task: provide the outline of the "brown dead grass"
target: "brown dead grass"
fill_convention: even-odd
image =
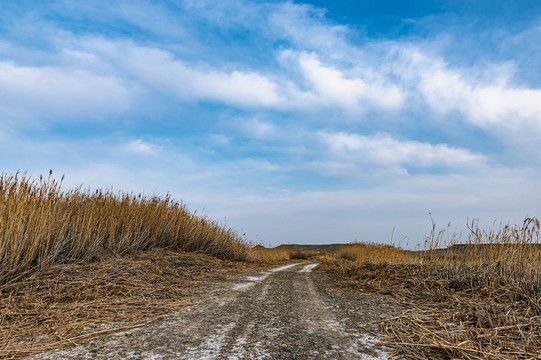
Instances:
[[[290,255],[291,259],[308,260],[313,260],[317,258],[320,253],[321,252],[310,250],[299,250],[295,251],[290,251]]]
[[[290,252],[286,246],[280,246],[273,248],[267,248],[260,245],[256,245],[250,249],[249,257],[248,257],[250,261],[258,263],[278,263],[286,261],[290,259]]]
[[[189,211],[186,205],[167,196],[150,196],[105,190],[90,191],[79,188],[68,190],[62,189],[61,181],[56,181],[50,173],[48,178],[33,179],[20,174],[0,176],[0,284],[9,281],[23,273],[79,260],[87,261],[108,254],[123,255],[135,251],[162,248],[203,253],[230,260],[247,260],[249,246],[237,233],[208,218]]]
[[[203,293],[212,282],[223,279],[230,275],[290,258],[286,249],[255,250],[235,232],[208,218],[189,211],[185,205],[166,196],[148,196],[105,190],[62,189],[61,181],[56,181],[50,173],[48,178],[34,179],[20,174],[0,176],[0,360],[76,344],[111,331],[144,324],[156,316],[193,303],[195,295]]]
[[[468,246],[457,246],[453,243],[446,249],[429,248],[424,251],[400,253],[401,249],[377,246],[373,250],[377,257],[343,256],[325,261],[325,268],[336,276],[337,282],[341,285],[394,296],[402,303],[404,310],[400,316],[374,323],[361,325],[366,329],[375,332],[383,339],[380,343],[395,348],[394,357],[405,356],[412,359],[541,359],[541,283],[539,275],[540,268],[539,223],[536,219],[527,219],[521,227],[503,227],[498,231],[482,231],[472,226],[472,237]],[[426,243],[441,245],[434,230]],[[353,246],[345,249],[351,256]],[[365,248],[369,251],[370,245],[365,243]],[[387,248],[387,259],[383,250]],[[363,260],[354,262],[351,258]]]
[[[356,243],[345,244],[341,246],[337,254],[338,257],[345,259],[361,262],[368,262],[377,263],[381,262],[394,263],[408,263],[415,260],[414,256],[411,252],[405,251],[392,245],[355,242]]]
[[[21,280],[5,284],[0,287],[1,296],[0,307],[0,359],[4,359],[26,355],[72,345],[87,341],[93,337],[107,333],[146,324],[158,315],[192,304],[215,283],[253,268],[249,263],[226,261],[202,254],[182,253],[161,249],[149,251],[140,251],[120,257],[108,256],[92,262],[80,262],[53,266],[43,271],[35,272]]]

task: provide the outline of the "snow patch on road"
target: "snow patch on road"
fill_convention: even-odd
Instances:
[[[274,268],[267,271],[274,273],[275,272],[277,272],[282,271],[288,269],[297,265],[300,265],[300,263],[295,263],[293,264],[285,265],[280,267]]]
[[[262,281],[270,275],[270,273],[266,272],[261,276],[257,276],[259,277],[253,276],[249,276],[244,279],[253,282],[260,282]]]
[[[320,264],[316,263],[313,263],[315,264],[309,264],[304,267],[300,270],[297,272],[302,273],[308,273],[312,271],[312,270]]]
[[[248,283],[242,283],[236,284],[233,286],[233,290],[238,291],[245,291],[249,289],[255,285],[257,283],[255,282],[250,282]]]
[[[183,355],[182,359],[194,359],[209,360],[218,358],[220,356],[220,352],[224,344],[225,339],[229,333],[235,326],[237,322],[232,322],[223,326],[218,326],[219,330],[216,334],[210,335],[206,335],[206,339],[203,343],[193,347],[188,346],[185,350],[185,354]]]
[[[264,280],[273,273],[279,272],[301,264],[297,263],[286,265],[261,272],[261,275],[257,276],[249,276],[245,277],[246,282],[236,284],[233,286],[233,290],[240,291],[245,291],[249,289],[258,283],[262,282]]]
[[[248,290],[249,289],[258,283],[259,283],[266,279],[271,273],[269,272],[265,272],[260,276],[249,276],[244,279],[248,281],[248,282],[236,284],[233,286],[233,290],[242,291]]]
[[[357,339],[351,345],[347,350],[349,353],[353,354],[363,360],[383,360],[387,359],[391,352],[390,348],[379,346],[374,345],[379,339],[373,336],[366,334],[356,334]]]

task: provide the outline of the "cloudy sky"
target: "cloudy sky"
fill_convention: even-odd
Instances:
[[[496,221],[513,224],[541,213],[541,4],[536,0],[443,0],[433,1],[369,0],[269,2],[240,0],[102,1],[39,1],[3,2],[0,11],[0,170],[8,174],[21,170],[36,177],[52,168],[57,176],[66,175],[65,186],[105,187],[148,194],[170,194],[197,210],[246,234],[247,239],[266,244],[347,242],[359,240],[387,243],[402,239],[402,247],[414,248],[430,230],[430,213],[441,228],[451,221],[452,230],[463,231],[468,219],[478,219],[486,228]]]

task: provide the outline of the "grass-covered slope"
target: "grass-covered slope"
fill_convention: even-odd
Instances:
[[[222,259],[245,260],[249,258],[250,246],[234,231],[204,217],[189,212],[185,205],[166,196],[150,196],[105,190],[90,191],[79,188],[63,190],[60,182],[51,177],[35,179],[20,174],[0,176],[0,284],[35,269],[43,269],[52,265],[99,257],[105,254],[123,255],[134,251],[164,248],[208,254]]]

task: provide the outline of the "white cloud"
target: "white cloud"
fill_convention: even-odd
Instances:
[[[510,136],[509,131],[524,129],[537,133],[541,132],[541,89],[530,88],[510,85],[509,80],[510,76],[508,66],[496,66],[486,69],[469,69],[463,68],[453,69],[441,59],[428,56],[417,51],[407,51],[408,56],[411,56],[409,62],[408,73],[405,78],[409,82],[409,86],[416,88],[428,106],[437,113],[446,114],[455,111],[462,113],[465,121],[501,135]],[[477,76],[468,75],[475,70],[479,72]],[[401,65],[402,70],[407,69]]]
[[[339,160],[352,161],[359,163],[367,163],[377,167],[383,166],[410,165],[427,167],[432,166],[456,167],[476,165],[482,164],[485,160],[483,155],[473,153],[466,149],[454,148],[444,144],[438,144],[434,145],[415,141],[401,141],[386,135],[365,136],[340,132],[336,133],[320,132],[318,134],[322,140]]]
[[[447,112],[454,110],[462,111],[466,115],[467,119],[480,126],[487,127],[495,126],[499,128],[512,128],[523,125],[532,125],[537,131],[541,130],[541,89],[515,88],[504,85],[491,85],[479,84],[465,79],[458,73],[440,69],[424,75],[420,84],[420,89],[427,101],[436,111]]]
[[[148,155],[157,156],[160,149],[159,146],[142,140],[138,138],[137,140],[133,140],[122,146],[123,150],[130,153],[134,153],[144,155]]]
[[[265,159],[247,159],[242,161],[239,165],[244,168],[247,169],[259,171],[263,171],[267,172],[281,170],[281,167]]]
[[[193,76],[194,90],[205,96],[228,103],[244,105],[256,105],[271,106],[279,102],[279,98],[277,85],[265,77],[254,72],[245,72],[235,71],[228,73],[213,71],[208,73],[195,72]]]
[[[143,84],[157,91],[175,96],[185,100],[202,101],[216,101],[235,106],[246,107],[271,106],[277,104],[280,100],[277,86],[270,78],[253,71],[224,71],[212,68],[191,66],[175,58],[170,52],[157,48],[138,46],[131,43],[92,39],[83,44],[89,49],[109,58],[111,62],[117,64],[120,72],[126,72],[131,76],[137,79]]]
[[[240,125],[242,130],[249,134],[257,139],[266,139],[276,134],[277,130],[276,126],[272,123],[263,121],[256,119],[252,119],[244,122]]]
[[[541,90],[513,84],[513,62],[487,62],[454,68],[436,53],[430,52],[442,48],[438,41],[446,42],[445,36],[423,42],[373,41],[357,46],[347,41],[347,35],[350,30],[347,26],[336,26],[326,21],[324,11],[308,5],[299,5],[289,3],[277,8],[272,23],[284,33],[280,34],[292,41],[295,50],[287,50],[282,53],[282,62],[287,66],[292,66],[290,59],[295,58],[298,62],[303,76],[295,86],[290,86],[288,91],[290,104],[305,108],[337,107],[343,109],[369,107],[379,109],[397,109],[406,110],[416,107],[416,111],[422,111],[428,107],[437,114],[461,113],[466,122],[505,137],[510,137],[509,131],[521,130],[521,135],[533,130],[537,137],[541,131]],[[302,80],[310,84],[310,88],[300,91]],[[416,97],[421,102],[412,102]],[[520,139],[520,134],[513,135]]]
[[[464,102],[464,111],[471,115],[472,119],[481,125],[486,126],[496,125],[505,128],[511,127],[512,128],[523,125],[532,126],[532,130],[541,131],[541,90],[536,89],[497,87],[491,86],[477,88],[466,94],[469,101]]]
[[[305,77],[311,84],[314,90],[319,96],[318,101],[321,103],[327,103],[336,104],[341,107],[353,109],[366,104],[381,108],[397,108],[401,106],[405,98],[404,94],[398,86],[380,81],[374,81],[370,82],[359,78],[347,78],[342,71],[330,66],[324,66],[315,55],[302,54],[299,58],[299,62]]]
[[[19,66],[10,62],[0,62],[0,109],[5,114],[26,116],[30,115],[37,118],[50,117],[68,118],[75,121],[82,114],[87,118],[99,118],[103,116],[125,112],[132,107],[134,99],[137,95],[137,90],[130,87],[117,77],[96,75],[87,70],[79,69],[65,69],[57,67],[41,67]]]
[[[269,18],[269,31],[275,32],[279,37],[288,39],[294,43],[296,48],[307,50],[315,50],[326,53],[332,58],[340,58],[347,55],[343,50],[350,47],[345,40],[345,36],[349,31],[348,26],[326,23],[325,14],[325,10],[313,6],[308,4],[295,4],[288,2],[286,3],[277,5]]]
[[[227,145],[231,143],[232,137],[227,136],[223,134],[211,134],[210,137],[211,142],[221,145]]]

